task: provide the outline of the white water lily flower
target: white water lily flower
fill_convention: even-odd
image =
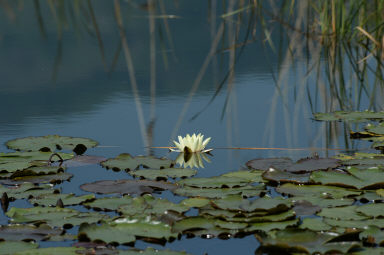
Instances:
[[[178,136],[178,142],[174,141],[173,141],[177,149],[170,149],[173,151],[183,152],[186,150],[193,153],[196,152],[207,152],[213,150],[211,149],[205,149],[206,146],[211,139],[210,137],[204,140],[204,135],[198,134],[197,136],[195,133],[191,136],[187,133],[186,137]]]

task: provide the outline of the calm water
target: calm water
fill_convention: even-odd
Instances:
[[[93,138],[103,146],[87,153],[113,157],[123,152],[138,155],[148,154],[147,146],[169,146],[176,135],[199,132],[212,139],[209,147],[262,147],[309,148],[303,151],[281,150],[214,150],[212,162],[199,171],[199,176],[211,176],[242,168],[246,161],[258,157],[290,156],[296,159],[309,156],[316,151],[322,156],[333,155],[332,151],[311,148],[346,148],[343,126],[336,127],[336,135],[330,136],[327,131],[326,124],[313,121],[309,94],[316,95],[316,73],[307,73],[310,56],[304,55],[285,61],[287,43],[276,32],[271,36],[276,45],[282,42],[280,49],[273,50],[265,40],[259,26],[254,27],[253,36],[247,38],[244,48],[230,46],[235,34],[240,39],[233,39],[236,45],[243,43],[247,30],[247,14],[240,25],[237,19],[221,19],[222,6],[218,6],[214,14],[207,1],[165,1],[163,14],[159,5],[153,14],[141,2],[131,1],[120,2],[127,44],[122,43],[114,13],[115,7],[113,1],[91,1],[94,20],[87,2],[64,1],[52,10],[44,0],[37,9],[33,1],[9,2],[9,8],[2,7],[0,19],[0,112],[0,138],[2,142],[19,137],[55,134]],[[253,254],[258,245],[253,235],[243,239],[220,240],[184,239],[167,245],[167,247],[199,254],[206,252],[210,254],[227,253]],[[61,185],[63,192],[85,193],[78,188],[81,183],[104,179],[127,178],[126,174],[107,171],[96,166],[71,169],[75,176],[71,182]],[[128,60],[124,54],[124,46],[129,46],[138,90],[135,94],[127,66]],[[235,57],[234,75],[229,77],[216,97],[211,101],[220,83],[233,65]],[[329,102],[319,95],[313,107],[313,111],[323,111]],[[208,54],[223,23],[225,28],[212,54]],[[156,149],[152,152],[157,156],[176,157],[163,149]],[[347,141],[349,148],[367,148],[365,143]],[[359,109],[367,108],[370,100],[363,96]],[[146,243],[138,242],[136,247],[147,247]],[[151,21],[155,32],[150,34]],[[164,18],[164,14],[176,16]],[[208,57],[208,66],[203,67]],[[204,74],[198,83],[199,74]],[[92,172],[93,180],[88,179]],[[2,216],[2,223],[7,220]],[[196,118],[190,119],[200,112]],[[140,117],[144,125],[140,125]]]

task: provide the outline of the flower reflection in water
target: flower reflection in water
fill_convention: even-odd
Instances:
[[[211,163],[211,161],[207,155],[207,153],[187,153],[181,152],[183,153],[179,153],[178,157],[176,159],[176,163],[181,166],[185,168],[189,167],[192,168],[204,168],[204,161],[208,163]]]

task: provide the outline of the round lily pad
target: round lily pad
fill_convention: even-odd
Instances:
[[[33,240],[38,241],[43,240],[50,236],[60,235],[63,231],[57,228],[53,228],[45,224],[41,224],[37,226],[29,224],[12,224],[8,225],[0,226],[0,240],[16,241],[29,240]]]
[[[195,197],[216,198],[220,198],[225,197],[231,195],[240,195],[244,197],[250,197],[259,196],[264,190],[264,186],[260,185],[256,186],[247,185],[242,187],[224,188],[201,188],[185,186],[183,187],[179,187],[173,191],[176,195],[188,197]]]
[[[133,157],[129,154],[123,153],[114,158],[101,162],[102,166],[107,168],[107,169],[132,171],[135,170],[141,166],[152,169],[160,169],[173,167],[173,161],[168,159],[162,158],[156,158],[152,156],[141,156]]]
[[[72,194],[45,194],[29,199],[30,204],[34,204],[46,206],[54,206],[56,205],[59,198],[62,202],[64,206],[80,204],[87,201],[96,199],[95,198],[94,194],[89,194],[81,196],[75,196],[75,194],[70,193]]]
[[[22,151],[48,151],[53,152],[59,150],[72,150],[76,152],[76,154],[82,154],[89,148],[97,146],[98,142],[91,139],[85,138],[70,137],[55,135],[47,135],[49,136],[33,137],[28,137],[11,140],[6,143],[6,146],[11,149]]]
[[[245,186],[252,181],[247,179],[237,177],[219,176],[213,176],[215,177],[203,178],[192,178],[178,181],[177,184],[181,186],[185,186],[184,185],[193,187],[206,188],[229,188]]]
[[[174,178],[172,179],[181,178],[185,178],[194,176],[197,172],[197,171],[193,169],[183,168],[166,168],[164,169],[144,169],[136,171],[131,172],[131,176],[132,175],[136,177],[139,177],[151,180],[163,179]]]

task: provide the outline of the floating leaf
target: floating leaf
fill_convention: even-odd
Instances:
[[[15,254],[16,252],[20,252],[25,250],[37,248],[39,244],[30,242],[14,241],[0,241],[0,254]]]
[[[209,204],[210,202],[210,200],[205,198],[199,197],[195,197],[197,198],[191,198],[185,199],[180,202],[180,204],[182,204],[190,208],[193,207],[198,208],[203,207]]]
[[[9,217],[12,218],[11,222],[18,223],[37,223],[44,222],[51,226],[61,227],[65,225],[70,226],[80,225],[82,223],[93,223],[108,218],[106,215],[102,215],[97,213],[83,213],[76,210],[67,208],[51,207],[43,207],[23,208],[19,208],[13,207],[5,214]]]
[[[364,247],[364,249],[360,249],[357,251],[355,251],[349,254],[353,255],[380,255],[384,254],[384,248],[380,247],[376,247],[372,248]]]
[[[317,185],[299,185],[287,183],[280,186],[276,188],[276,191],[280,193],[289,195],[294,196],[300,196],[300,197],[304,196],[308,197],[309,196],[315,196],[325,198],[342,198],[350,196],[356,196],[361,194],[361,191],[352,190],[340,187],[327,186]]]
[[[80,188],[86,191],[103,194],[110,194],[114,193],[127,194],[136,194],[151,193],[157,190],[174,190],[177,186],[171,183],[167,182],[161,182],[145,180],[130,180],[127,179],[123,180],[110,180],[98,181],[81,185]]]
[[[107,169],[132,171],[142,166],[146,168],[155,169],[169,168],[173,166],[173,161],[168,159],[162,158],[157,158],[150,156],[142,156],[132,157],[130,154],[124,153],[119,155],[115,158],[111,159],[101,162],[102,166],[107,168]]]
[[[328,218],[336,219],[351,220],[357,220],[355,221],[368,219],[369,217],[366,216],[360,213],[356,210],[358,206],[354,205],[349,206],[340,207],[332,208],[325,208],[317,215],[322,216]]]
[[[125,205],[132,203],[132,199],[134,198],[128,195],[124,195],[126,196],[118,197],[111,197],[99,198],[91,202],[87,202],[83,204],[84,206],[93,208],[94,209],[98,210],[113,211],[117,210],[120,206]]]
[[[305,218],[302,220],[302,224],[298,227],[301,229],[306,229],[314,231],[327,231],[331,229],[332,227],[324,222],[322,218]]]
[[[273,230],[282,230],[288,227],[296,226],[299,222],[299,219],[293,219],[291,220],[275,222],[261,222],[251,223],[250,226],[245,229],[245,231],[249,232],[262,231],[266,233],[267,233]]]
[[[181,186],[185,185],[188,186],[202,188],[229,188],[245,186],[251,182],[251,181],[246,179],[237,177],[219,176],[214,176],[216,177],[202,178],[192,178],[178,181],[177,183]]]
[[[6,143],[6,146],[11,149],[22,151],[49,151],[53,152],[57,150],[74,150],[78,152],[75,154],[82,154],[89,148],[95,147],[98,143],[96,141],[86,138],[79,138],[62,136],[54,135],[47,135],[49,136],[33,137],[28,137],[11,140]]]
[[[365,229],[369,226],[376,226],[380,228],[384,228],[384,219],[375,219],[355,220],[333,219],[331,218],[324,218],[324,223],[325,223],[331,226],[337,227],[359,229]],[[343,215],[339,216],[342,217],[342,216]]]
[[[254,186],[246,185],[248,186],[229,188],[198,188],[186,186],[182,187],[178,187],[177,189],[173,191],[176,195],[188,197],[197,197],[216,198],[220,198],[225,197],[231,195],[240,195],[244,197],[250,197],[259,196],[264,190],[264,186]]]
[[[275,182],[280,184],[281,183],[291,183],[304,184],[309,182],[310,173],[298,173],[300,174],[288,172],[271,168],[271,169],[268,170],[264,172],[262,176],[264,180]]]
[[[205,229],[205,230],[214,229],[218,227],[223,230],[223,232],[230,230],[237,230],[246,228],[248,225],[247,223],[229,222],[218,219],[196,216],[194,217],[189,217],[181,220],[174,223],[172,227],[172,231],[176,233],[188,231],[200,230]]]
[[[56,205],[58,200],[61,199],[64,205],[64,206],[80,204],[86,201],[95,199],[95,197],[93,194],[89,194],[81,196],[75,196],[75,194],[70,193],[72,194],[45,194],[29,199],[30,204],[48,206],[54,206]]]
[[[367,228],[359,234],[360,239],[371,245],[377,244],[381,246],[383,243],[384,245],[384,233],[379,227],[375,226],[370,226]]]
[[[149,247],[144,250],[135,250],[137,249],[131,250],[123,250],[125,251],[120,250],[118,254],[121,255],[139,255],[137,254],[144,255],[188,255],[186,252],[182,251],[173,251],[168,249],[164,250],[152,249],[154,248]]]
[[[118,212],[126,216],[144,217],[148,215],[161,215],[169,211],[174,211],[179,213],[183,213],[189,210],[190,208],[184,204],[175,204],[165,199],[156,198],[149,194],[142,195],[144,196],[134,198],[127,204],[119,207]]]
[[[61,183],[64,181],[69,181],[73,176],[73,175],[69,173],[64,172],[62,173],[52,174],[46,175],[26,176],[22,176],[13,178],[9,183],[15,184],[20,183],[30,182],[31,183],[49,183],[54,184]]]
[[[20,185],[8,187],[4,185],[0,185],[0,194],[7,193],[8,198],[20,199],[33,197],[38,196],[42,194],[49,194],[55,192],[55,190],[53,190],[51,185],[40,185],[38,186],[31,183],[24,183]]]
[[[174,178],[172,179],[181,178],[191,177],[194,176],[197,172],[197,171],[193,169],[181,168],[168,168],[164,169],[144,169],[132,172],[130,174],[136,177],[140,177],[151,180],[163,179]]]
[[[314,116],[315,119],[321,121],[337,121],[344,120],[342,121],[361,122],[366,122],[370,120],[380,120],[384,119],[384,112],[375,112],[371,111],[357,112],[335,111],[336,112],[328,113],[315,113]]]
[[[101,162],[106,160],[106,158],[101,156],[80,155],[79,155],[76,156],[63,162],[63,165],[66,167],[79,167],[83,166],[99,164]]]
[[[222,175],[222,176],[226,177],[235,178],[240,178],[246,180],[250,182],[263,182],[262,173],[263,173],[262,171],[254,170],[252,171],[247,170],[243,171],[236,171],[227,173]]]
[[[18,177],[33,176],[41,175],[54,174],[62,172],[64,172],[64,168],[59,166],[38,166],[34,167],[30,167],[26,169],[17,171],[12,174],[9,178],[13,178],[13,179]]]
[[[55,229],[45,224],[40,224],[39,226],[31,225],[27,225],[13,224],[11,225],[0,226],[0,240],[16,241],[29,240],[33,240],[38,241],[43,240],[51,236],[60,235],[63,231],[55,227]]]
[[[374,203],[372,204],[368,204],[360,206],[355,209],[355,211],[367,216],[374,217],[374,218],[379,217],[383,217],[384,215],[384,204],[382,203]]]
[[[335,252],[345,254],[351,249],[359,246],[357,242],[343,242],[327,243],[335,237],[332,233],[325,233],[315,232],[310,230],[292,229],[284,229],[286,230],[273,231],[269,233],[267,238],[260,239],[261,243],[260,248],[255,252],[269,253],[269,251],[273,251],[276,253],[284,253],[282,252],[296,253],[313,254],[318,253],[323,254],[329,252]]]
[[[283,170],[294,173],[309,172],[317,170],[323,170],[336,167],[340,165],[340,161],[336,159],[332,158],[309,158],[301,159],[294,164],[290,159],[286,158],[271,158],[269,159],[255,159],[247,162],[246,165],[251,168],[255,169],[264,170],[264,171],[272,169],[277,170]]]
[[[311,173],[310,179],[315,182],[324,184],[345,187],[350,187],[360,189],[376,189],[384,186],[384,170],[376,168],[371,168],[363,170],[352,167],[348,168],[348,173],[344,173],[339,171],[319,171]]]
[[[217,207],[221,209],[228,210],[232,210],[250,212],[256,211],[274,213],[286,211],[291,207],[292,207],[292,203],[287,199],[279,197],[273,197],[275,198],[268,197],[264,197],[256,199],[252,201],[248,200],[249,199],[244,199],[240,196],[236,195],[231,195],[233,196],[228,196],[217,200],[213,200],[212,203]]]
[[[158,239],[165,239],[167,240],[176,238],[177,234],[171,232],[171,227],[168,225],[158,221],[154,221],[150,219],[129,219],[121,218],[111,222],[105,223],[101,225],[91,224],[84,224],[80,226],[79,231],[79,240],[88,239],[95,241],[102,241],[108,243],[115,243],[126,244],[134,242],[136,240],[135,236],[140,237]]]

